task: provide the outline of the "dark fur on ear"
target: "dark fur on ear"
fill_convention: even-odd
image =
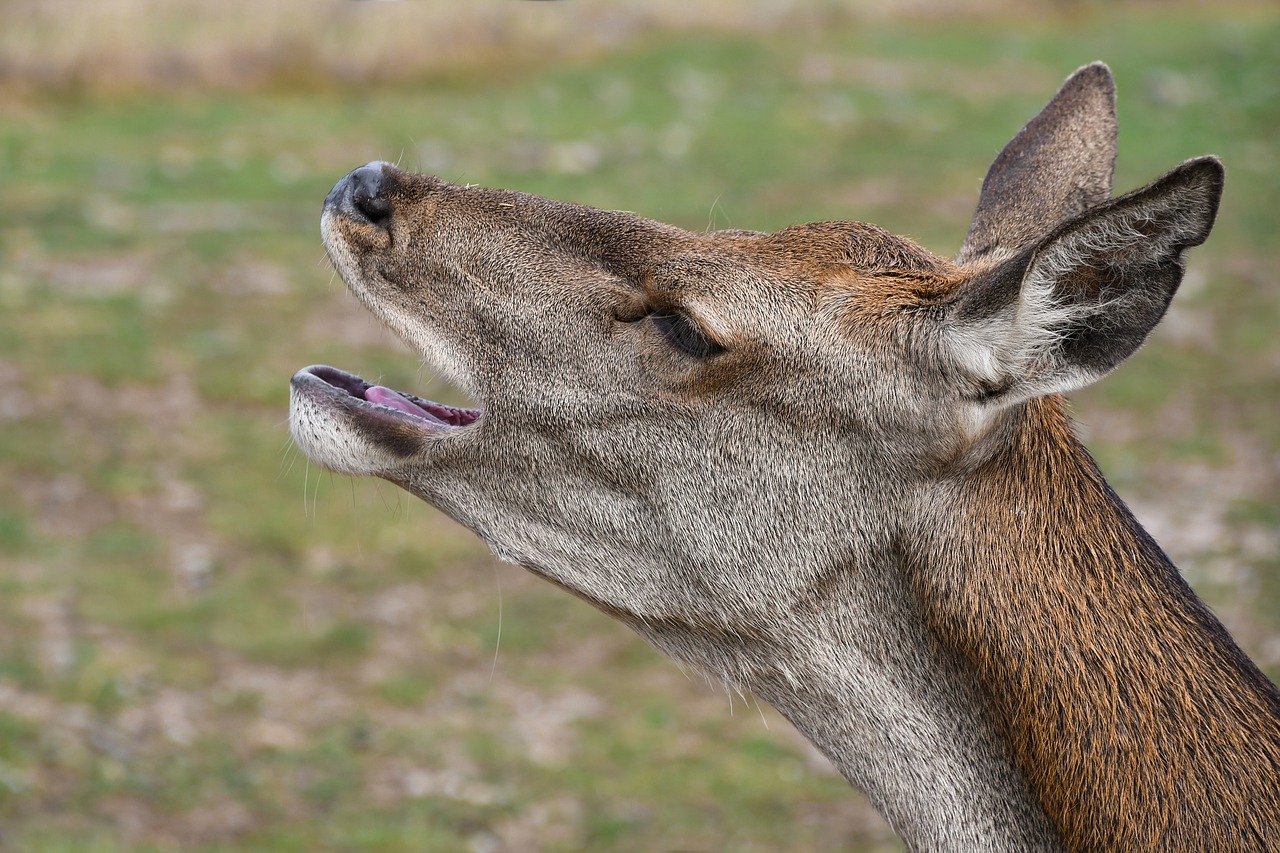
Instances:
[[[1044,109],[1021,130],[999,154],[986,175],[970,229],[956,261],[962,264],[1006,257],[1038,241],[1055,226],[1107,200],[1111,193],[1117,134],[1114,81],[1106,65],[1097,61],[1076,71]]]

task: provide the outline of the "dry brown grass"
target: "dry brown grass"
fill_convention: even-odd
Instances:
[[[355,85],[411,79],[425,75],[517,64],[544,56],[589,55],[656,33],[704,29],[758,33],[821,27],[852,20],[871,23],[888,18],[928,20],[982,17],[996,19],[1091,15],[1098,10],[1087,0],[966,0],[908,0],[890,5],[868,0],[648,0],[641,3],[523,2],[516,0],[473,0],[467,3],[426,0],[392,3],[345,0],[217,0],[3,0],[0,4],[0,87],[11,91],[104,92],[194,87],[251,88],[265,85],[288,86]],[[1199,6],[1204,0],[1176,0],[1162,6]],[[1262,0],[1245,0],[1245,5],[1266,6]]]

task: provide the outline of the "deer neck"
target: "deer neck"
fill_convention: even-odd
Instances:
[[[999,453],[924,500],[905,568],[931,637],[956,655],[982,695],[1000,737],[1038,803],[1072,849],[1265,849],[1280,827],[1280,694],[1232,640],[1103,480],[1095,464],[1072,434],[1059,397],[1035,399],[1006,424],[1009,434]]]
[[[869,584],[848,576],[832,580],[790,615],[789,636],[753,661],[783,662],[777,669],[759,665],[742,681],[791,721],[872,803],[911,850],[962,851],[1061,850],[1059,835],[1035,799],[1005,742],[988,704],[958,658],[931,638],[912,597],[900,562],[887,555],[883,563],[860,564],[853,576],[876,579]]]
[[[729,630],[678,621],[623,619],[662,651],[749,691],[775,707],[832,762],[851,783],[860,788],[910,849],[944,851],[1062,850],[1059,835],[1033,796],[990,708],[963,660],[934,640],[915,600],[905,561],[897,546],[888,544],[827,575],[790,607],[762,616],[756,629]]]

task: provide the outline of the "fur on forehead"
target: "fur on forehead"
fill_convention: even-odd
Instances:
[[[689,286],[700,279],[709,283],[728,275],[740,281],[754,280],[761,286],[750,290],[749,301],[787,301],[798,296],[869,303],[868,308],[882,300],[899,308],[936,299],[950,291],[963,275],[953,264],[911,241],[871,224],[854,221],[828,221],[790,226],[774,233],[732,230],[713,232],[697,237],[680,252],[658,259],[643,278],[652,290],[682,300],[698,290]],[[714,253],[705,252],[706,240],[716,248]],[[731,298],[732,294],[720,292],[720,299]],[[857,299],[860,292],[869,297],[865,300]]]
[[[682,248],[695,255],[709,243],[718,251],[717,266],[734,255],[724,253],[724,249],[737,249],[739,262],[752,263],[768,268],[777,267],[784,273],[795,268],[841,266],[865,274],[886,273],[904,275],[930,276],[954,272],[953,265],[910,240],[868,223],[856,221],[825,221],[790,226],[772,233],[733,229],[710,232],[695,238]],[[688,262],[692,259],[683,255],[681,260]]]
[[[888,273],[893,274],[927,276],[943,274],[951,270],[950,264],[912,241],[868,223],[851,221],[829,221],[791,226],[760,238],[760,246],[799,262],[827,264],[846,266],[865,274]]]

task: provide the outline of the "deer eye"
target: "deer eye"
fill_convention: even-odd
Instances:
[[[695,358],[706,358],[724,351],[724,348],[709,338],[702,329],[686,315],[679,313],[655,313],[650,316],[657,329],[663,334],[669,344],[685,354]]]

